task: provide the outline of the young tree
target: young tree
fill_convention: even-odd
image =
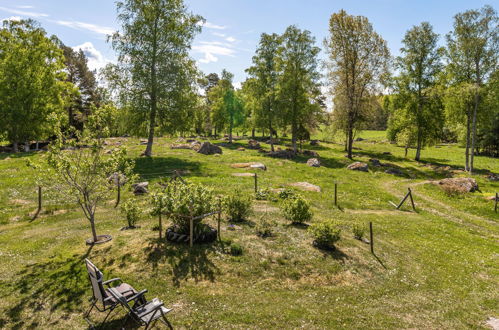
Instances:
[[[490,6],[487,5],[478,10],[470,10],[457,14],[454,18],[454,30],[447,35],[447,50],[449,61],[449,68],[453,75],[455,83],[467,83],[475,85],[475,90],[473,107],[466,106],[467,128],[466,169],[471,173],[473,172],[477,125],[477,116],[481,100],[480,91],[492,72],[497,68],[497,63],[499,56],[499,28],[497,12]],[[471,150],[471,155],[469,158],[469,147]]]
[[[271,150],[274,151],[274,146],[272,132],[274,132],[273,124],[278,115],[277,110],[278,110],[276,97],[278,78],[279,74],[277,65],[278,59],[278,52],[281,42],[281,38],[276,34],[271,34],[262,33],[259,45],[253,58],[253,66],[246,70],[249,74],[251,78],[253,78],[255,97],[259,104],[255,109],[266,122],[270,136]]]
[[[438,113],[434,113],[440,108],[426,109],[424,107],[429,107],[434,104],[430,98],[436,96],[434,92],[434,88],[437,82],[437,75],[442,70],[441,55],[441,50],[437,48],[438,34],[434,33],[431,25],[426,22],[422,22],[419,26],[415,26],[406,32],[401,50],[402,56],[398,57],[396,63],[398,69],[400,73],[396,80],[396,88],[398,92],[405,100],[408,104],[404,107],[405,111],[406,124],[414,127],[416,138],[416,151],[415,160],[419,162],[422,147],[439,132],[433,129],[439,125],[432,125],[431,121],[441,120],[442,116]]]
[[[347,135],[347,145],[348,157],[352,159],[353,135],[358,121],[362,119],[363,106],[367,97],[374,95],[381,88],[380,83],[387,74],[390,56],[385,40],[373,30],[372,26],[366,17],[349,15],[342,9],[341,11],[331,16],[329,24],[330,35],[324,42],[328,55],[327,65],[329,73],[328,77],[331,85],[331,93],[336,94],[341,94],[344,99],[344,122]]]
[[[64,60],[62,52],[57,46],[55,37],[48,38],[44,30],[35,22],[31,20],[23,20],[21,21],[4,21],[0,34],[0,132],[5,132],[6,138],[14,145],[14,151],[18,152],[18,145],[21,141],[26,143],[25,151],[29,150],[30,140],[46,138],[54,133],[54,117],[63,116],[68,97],[73,91],[71,84],[65,83]]]
[[[317,69],[318,63],[318,55],[321,49],[314,45],[316,40],[307,29],[303,31],[294,26],[289,26],[286,30],[282,37],[282,42],[279,48],[277,66],[280,73],[279,75],[277,89],[277,100],[284,123],[291,126],[293,151],[297,153],[297,146],[298,134],[301,127],[307,126],[321,112],[320,93],[320,75]]]
[[[141,112],[142,116],[148,123],[148,142],[144,155],[152,156],[152,148],[155,131],[159,118],[173,120],[174,115],[172,109],[182,107],[184,102],[183,93],[188,86],[193,87],[195,76],[194,63],[189,57],[189,49],[195,34],[201,30],[199,23],[202,18],[188,12],[183,0],[125,0],[117,2],[118,18],[121,23],[122,31],[114,34],[111,38],[113,48],[117,51],[120,70],[121,74],[125,76],[128,83],[122,92],[133,94],[127,98],[135,112]]]

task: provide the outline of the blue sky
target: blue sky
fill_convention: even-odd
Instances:
[[[442,35],[440,41],[443,45],[443,36],[452,29],[452,18],[456,13],[489,4],[499,11],[499,0],[484,1],[480,0],[411,0],[270,0],[185,0],[191,11],[204,17],[207,21],[202,33],[196,37],[192,50],[192,56],[196,59],[201,70],[206,73],[219,72],[224,68],[234,73],[236,83],[243,81],[246,76],[244,70],[249,66],[261,33],[282,33],[288,25],[295,24],[301,28],[310,30],[315,37],[320,47],[328,32],[328,21],[331,14],[343,8],[350,14],[367,16],[375,28],[387,41],[393,55],[397,55],[400,47],[400,42],[406,30],[423,21],[428,21],[433,25],[436,32]],[[84,49],[90,58],[90,65],[94,68],[98,68],[115,59],[115,55],[106,40],[106,35],[117,28],[115,0],[0,0],[0,19],[31,18],[38,20],[50,34],[55,34],[67,45]]]

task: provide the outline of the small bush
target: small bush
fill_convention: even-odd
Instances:
[[[358,224],[354,224],[352,227],[352,231],[355,239],[362,240],[363,236],[364,238],[365,231],[364,227]]]
[[[139,207],[136,202],[132,199],[130,199],[121,205],[121,212],[125,217],[126,220],[128,224],[128,228],[134,228],[140,217],[140,212],[141,214]]]
[[[228,217],[230,221],[238,222],[246,220],[249,215],[250,215],[252,211],[251,207],[252,202],[249,197],[242,197],[240,193],[236,193],[236,194],[224,197],[223,205],[224,211]]]
[[[287,188],[286,188],[278,193],[278,198],[283,200],[291,198],[296,198],[297,196],[295,191],[291,189]]]
[[[257,236],[264,238],[273,236],[274,232],[274,228],[278,225],[277,224],[275,220],[271,220],[265,215],[260,218],[255,227],[255,231]]]
[[[256,200],[276,201],[277,201],[277,199],[275,195],[270,189],[266,188],[265,189],[261,189],[257,191],[256,196],[255,195]]]
[[[239,244],[235,243],[232,243],[230,247],[230,254],[234,256],[239,256],[243,254],[243,249]]]
[[[341,231],[338,226],[334,223],[330,221],[315,223],[310,226],[308,230],[312,236],[314,240],[314,244],[318,247],[327,249],[334,248],[334,244],[340,239],[340,235]]]
[[[310,220],[312,218],[312,214],[310,210],[310,206],[307,201],[300,197],[296,197],[294,198],[290,198],[286,199],[281,203],[281,207],[283,215],[286,219],[290,220],[294,223],[303,223]]]

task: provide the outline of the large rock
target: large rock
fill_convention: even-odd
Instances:
[[[204,142],[201,146],[197,152],[205,155],[222,154],[222,149],[218,146],[214,145],[209,142]]]
[[[133,193],[136,195],[147,194],[148,192],[148,182],[141,182],[139,183],[133,184],[132,186],[134,190]]]
[[[311,157],[318,158],[319,156],[320,155],[316,152],[311,150],[304,150],[302,153],[303,155]]]
[[[489,179],[487,180],[494,181],[499,181],[499,174],[490,173],[487,178]]]
[[[347,166],[347,169],[352,170],[354,170],[368,172],[368,166],[366,163],[360,162],[356,162]]]
[[[319,167],[321,166],[320,161],[316,158],[311,158],[307,160],[307,165],[313,167]]]
[[[147,145],[148,141],[147,139],[140,139],[140,144],[143,145]]]
[[[292,186],[300,189],[306,191],[310,191],[321,192],[321,188],[319,186],[306,182],[297,182],[295,183],[290,183],[289,186]]]
[[[261,147],[258,141],[252,139],[248,141],[248,149],[261,149]]]
[[[199,151],[199,148],[200,150],[202,144],[200,144],[202,143],[196,140],[195,140],[191,142],[190,147],[192,150]]]
[[[191,149],[191,145],[190,144],[182,143],[180,144],[174,144],[170,145],[170,148],[173,149]]]
[[[476,191],[480,188],[479,187],[475,179],[471,178],[448,178],[438,181],[439,185],[446,190],[450,190],[460,192],[472,192]]]
[[[236,163],[229,165],[233,168],[252,168],[266,170],[266,166],[262,163],[256,162],[249,162],[247,163]]]
[[[284,150],[280,149],[273,152],[272,151],[267,153],[267,155],[274,158],[291,159],[295,157],[296,155],[296,154],[292,149],[288,149]]]

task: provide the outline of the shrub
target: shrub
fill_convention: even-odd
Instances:
[[[354,224],[352,227],[352,231],[355,239],[362,240],[363,237],[365,233],[365,231],[364,227],[358,224]]]
[[[139,207],[136,202],[132,199],[129,199],[129,200],[122,204],[120,208],[122,213],[127,221],[128,225],[128,228],[135,228],[136,223],[137,223],[141,213]]]
[[[261,189],[257,191],[256,196],[255,195],[256,200],[262,200],[273,201],[277,201],[277,199],[275,196],[275,195],[270,189],[266,188],[265,189]]]
[[[174,181],[166,185],[164,192],[152,195],[152,200],[154,207],[154,213],[156,214],[160,212],[168,216],[172,221],[175,227],[176,232],[182,234],[189,234],[190,221],[189,216],[197,217],[215,211],[216,205],[215,198],[211,190],[199,184],[185,184],[179,181]],[[202,224],[203,219],[196,219],[194,222],[194,231],[197,232],[204,227]]]
[[[239,222],[244,220],[250,215],[252,210],[251,207],[251,198],[247,197],[242,197],[240,193],[235,193],[237,194],[227,196],[224,198],[223,205],[224,210],[230,220],[235,222]]]
[[[325,221],[323,222],[315,223],[310,226],[308,230],[314,239],[314,243],[317,247],[322,248],[334,248],[334,244],[340,239],[340,235],[341,231],[338,226],[334,223],[330,221]]]
[[[312,217],[312,212],[311,214],[309,203],[301,197],[297,197],[291,198],[286,199],[281,203],[281,207],[283,215],[286,219],[290,220],[295,223],[303,223],[310,220]]]
[[[260,218],[255,227],[255,231],[257,235],[263,238],[273,236],[274,232],[274,228],[278,225],[277,224],[275,220],[271,220],[265,215]]]
[[[243,247],[236,243],[232,243],[230,247],[230,254],[234,256],[239,256],[243,254]]]
[[[278,193],[278,198],[283,199],[296,198],[297,196],[295,191],[291,189],[287,188],[284,189]]]

